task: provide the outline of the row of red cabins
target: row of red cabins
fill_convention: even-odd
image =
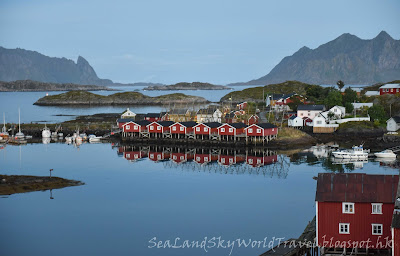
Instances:
[[[211,135],[216,135],[230,137],[243,136],[256,137],[267,137],[271,139],[277,135],[278,129],[276,126],[269,123],[261,123],[249,125],[249,126],[243,123],[224,123],[222,124],[217,122],[201,123],[197,123],[193,121],[182,122],[162,121],[151,122],[147,120],[136,121],[129,119],[118,119],[118,125],[122,130],[124,138],[133,133],[139,133],[148,132],[151,137],[162,137],[162,134],[171,134],[171,138],[183,138],[187,135],[190,134],[203,139]]]

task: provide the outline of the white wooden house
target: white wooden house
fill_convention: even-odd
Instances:
[[[302,117],[300,118],[307,117],[313,120],[319,113],[325,110],[325,107],[322,105],[299,105],[297,109],[297,116]]]
[[[400,116],[394,116],[396,117],[391,117],[391,118],[387,120],[387,131],[392,132],[394,132],[400,129]]]
[[[304,126],[304,122],[303,118],[301,118],[295,115],[291,116],[288,120],[288,126],[291,127],[302,127]]]
[[[332,112],[333,113],[335,118],[338,119],[339,119],[345,116],[346,112],[346,111],[345,107],[341,106],[337,106],[337,105],[335,106],[330,109],[329,108],[329,112]]]
[[[197,113],[197,121],[198,123],[213,122],[221,122],[222,116],[222,112],[218,109],[207,108],[205,109],[200,109]]]
[[[122,113],[121,115],[121,119],[134,119],[136,115],[134,112],[132,112],[128,107],[127,110]]]

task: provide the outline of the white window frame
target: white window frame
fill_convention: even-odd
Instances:
[[[184,127],[180,127],[180,131],[184,131]]]
[[[248,133],[252,133],[253,131],[253,129],[251,127],[249,130],[248,128]]]
[[[383,214],[383,210],[382,208],[383,204],[381,203],[371,203],[371,214]]]
[[[176,126],[173,126],[172,129],[172,131],[176,131]]]
[[[342,204],[342,213],[345,214],[354,214],[355,212],[355,205],[354,203],[344,202]],[[347,211],[346,212],[346,207],[347,205],[349,210]],[[350,210],[351,209],[353,210]]]
[[[154,126],[150,126],[150,130],[154,130]]]
[[[130,153],[126,154],[126,158],[130,158],[130,154],[128,154]]]
[[[128,131],[130,129],[130,125],[127,125],[126,128]]]
[[[200,131],[200,127],[196,127],[196,131]]]
[[[225,128],[221,128],[221,132],[225,132]]]
[[[372,235],[383,235],[383,224],[371,224],[372,228]],[[380,227],[380,233],[375,233],[374,230],[375,226],[376,228]]]
[[[233,132],[233,128],[229,128],[229,132]]]
[[[261,133],[261,129],[258,128],[257,131],[257,133]]]
[[[350,234],[350,223],[339,223],[339,234]],[[346,231],[341,231],[342,229],[342,225],[344,229],[347,229],[347,233]],[[346,227],[348,228],[345,228]]]
[[[138,130],[139,126],[135,125],[134,128],[134,130]]]
[[[207,132],[208,132],[208,127],[204,127],[204,131]]]
[[[159,126],[157,126],[157,130],[161,130],[161,127]]]
[[[248,160],[249,164],[253,164],[253,159],[250,159]]]
[[[138,153],[137,155],[136,153],[134,156],[135,159],[138,159],[139,157]]]
[[[208,157],[204,157],[204,161],[208,161]]]

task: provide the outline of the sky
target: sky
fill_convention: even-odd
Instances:
[[[313,49],[345,33],[351,33],[363,39],[372,39],[383,29],[396,39],[400,39],[400,0],[342,0],[328,1],[314,0],[310,1],[286,0],[203,0],[199,1],[187,0],[132,0],[128,1],[112,0],[70,0],[66,1],[52,0],[0,0],[0,46],[7,48],[20,48],[37,51],[50,57],[64,57],[76,61],[79,55],[88,60],[100,78],[107,78],[120,83],[147,82],[157,82],[169,84],[184,81],[188,82],[197,81],[219,84],[248,81],[265,75],[286,56],[290,56],[303,46]]]

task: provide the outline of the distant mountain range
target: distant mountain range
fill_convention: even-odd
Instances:
[[[320,46],[313,50],[307,47],[303,47],[291,56],[286,57],[265,76],[245,83],[237,83],[232,85],[242,84],[257,85],[279,83],[290,80],[295,80],[307,83],[316,84],[336,84],[337,80],[342,80],[346,84],[371,84],[400,79],[400,40],[395,40],[383,30],[374,38],[370,40],[364,40],[347,33],[343,34],[334,40]]]
[[[100,79],[94,70],[87,61],[83,57],[79,56],[76,63],[74,61],[64,58],[49,57],[35,51],[31,51],[17,48],[18,49],[7,49],[0,46],[0,81],[11,82],[9,81],[24,80],[32,80],[41,82],[58,83],[69,83],[85,85],[112,85],[113,81],[106,79]]]

